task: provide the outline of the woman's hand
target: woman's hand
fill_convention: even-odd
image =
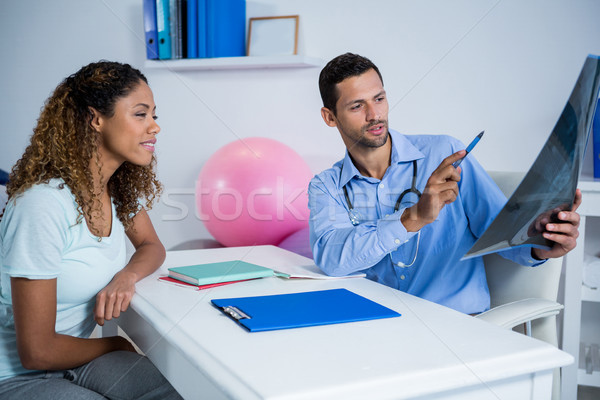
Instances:
[[[119,317],[121,312],[126,311],[135,292],[135,283],[139,280],[152,273],[162,264],[165,258],[165,250],[157,235],[146,211],[142,209],[133,219],[133,226],[126,233],[136,250],[126,267],[116,274],[108,285],[97,294],[94,312],[94,318],[99,325],[103,325],[105,320]]]
[[[137,277],[133,272],[123,269],[115,275],[109,284],[96,295],[96,305],[94,311],[94,318],[99,325],[104,325],[104,321],[119,317],[121,312],[126,311],[135,292],[135,284],[137,281]]]

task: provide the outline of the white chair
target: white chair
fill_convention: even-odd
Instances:
[[[487,279],[491,297],[491,309],[476,317],[504,328],[519,331],[536,338],[557,346],[557,334],[556,315],[563,309],[562,305],[556,302],[562,266],[562,258],[548,260],[543,266],[535,267],[522,266],[505,259],[497,254],[484,256]],[[504,172],[490,172],[489,174],[508,197],[512,194],[524,176],[522,173]],[[553,399],[558,399],[560,391],[560,372],[558,368],[554,371],[553,388]]]

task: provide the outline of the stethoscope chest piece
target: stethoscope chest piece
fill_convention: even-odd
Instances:
[[[353,226],[356,226],[360,224],[361,218],[360,213],[353,208],[351,208],[348,213],[349,219]]]

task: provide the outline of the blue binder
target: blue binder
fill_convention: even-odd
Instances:
[[[198,58],[198,0],[188,0],[187,3],[187,58]]]
[[[360,321],[396,317],[402,315],[395,311],[345,289],[328,290],[253,297],[217,299],[211,300],[213,304],[226,314],[251,332],[285,329]]]
[[[207,8],[207,57],[232,57],[245,56],[246,52],[245,36],[246,6],[245,0],[206,0]]]
[[[205,58],[208,56],[207,53],[207,5],[206,0],[197,0],[198,4],[197,10],[198,14],[197,19],[197,35],[198,57],[201,58]]]
[[[171,59],[171,42],[170,25],[169,0],[156,0],[157,25],[158,47],[159,59]]]
[[[144,21],[144,25],[146,45],[146,51],[147,59],[159,59],[158,40],[157,31],[156,8],[156,0],[144,0],[143,5]]]

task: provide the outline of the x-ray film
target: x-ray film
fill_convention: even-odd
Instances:
[[[504,250],[511,247],[527,246],[549,249],[553,243],[542,236],[543,228],[550,221],[558,222],[557,213],[572,208],[588,136],[591,129],[600,85],[600,57],[589,55],[586,60],[571,95],[546,143],[525,177],[492,223],[463,258],[464,259]]]

